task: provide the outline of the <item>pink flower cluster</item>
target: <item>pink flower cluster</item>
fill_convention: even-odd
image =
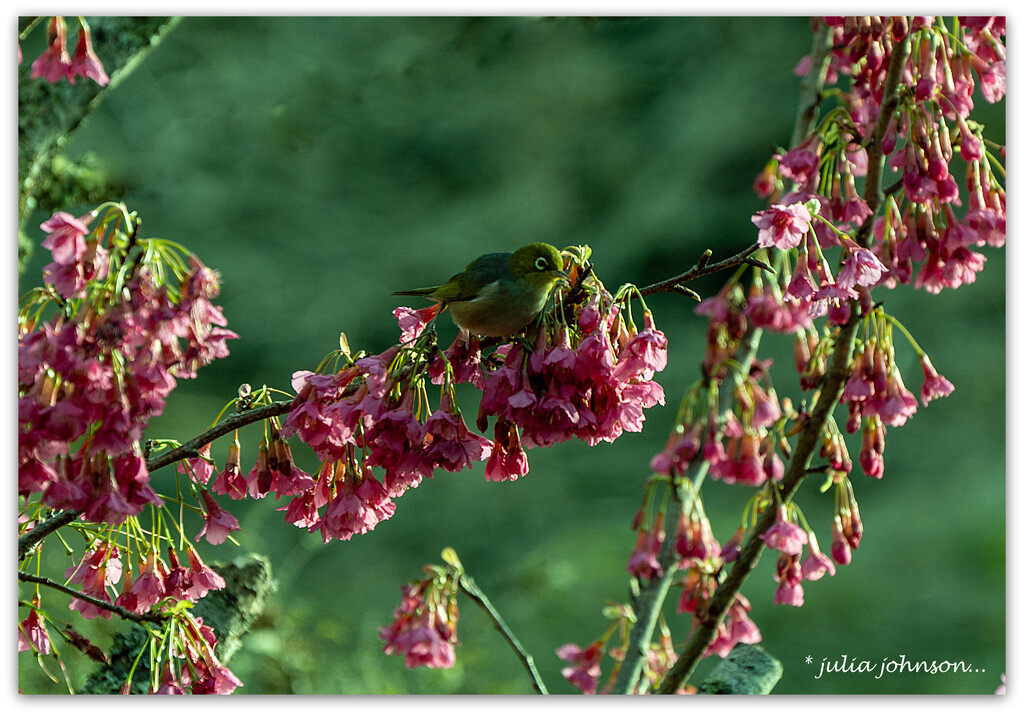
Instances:
[[[395,612],[395,619],[389,626],[380,629],[380,637],[385,642],[384,652],[388,654],[403,654],[406,667],[451,668],[455,661],[454,647],[458,642],[456,636],[458,609],[451,591],[437,587],[431,578],[402,585],[402,600]]]
[[[719,574],[724,564],[736,558],[742,530],[723,548],[715,538],[698,493],[691,491],[684,495],[682,508],[678,521],[674,550],[678,558],[678,568],[682,575],[678,582],[681,587],[677,613],[692,613],[695,627],[706,619],[707,607],[718,585]],[[647,504],[654,501],[651,490],[657,482],[652,482],[644,498],[644,504],[634,518],[633,528],[637,531],[637,542],[627,564],[627,572],[636,578],[648,579],[662,575],[663,570],[658,558],[666,536],[663,526],[665,513],[661,508],[652,516],[647,510]],[[705,655],[727,656],[736,643],[755,643],[761,640],[760,632],[749,616],[750,604],[739,594],[729,609]],[[573,677],[584,678],[585,671],[569,668]],[[651,657],[664,657],[667,653],[652,653]],[[689,481],[683,481],[684,489],[688,489]]]
[[[313,448],[324,463],[315,479],[301,472],[301,480],[283,480],[278,473],[265,484],[279,496],[295,496],[287,508],[286,520],[298,526],[321,532],[325,542],[367,532],[394,513],[394,499],[433,475],[435,469],[456,472],[491,455],[492,442],[469,430],[449,391],[444,392],[440,406],[421,422],[419,418],[418,391],[390,369],[392,360],[398,357],[402,347],[395,346],[381,354],[367,357],[333,375],[319,375],[306,371],[296,372],[292,383],[298,395],[280,433],[283,438],[295,435]],[[378,481],[375,468],[384,474]]]
[[[779,438],[774,429],[783,415],[775,391],[762,385],[769,365],[754,362],[746,381],[735,388],[732,408],[719,419],[710,415],[715,405],[704,404],[676,427],[663,450],[652,458],[650,466],[653,471],[667,476],[684,475],[692,463],[706,463],[711,476],[728,484],[741,484],[758,487],[769,481],[777,481],[783,477],[784,465],[778,452]]]
[[[836,564],[845,565],[850,564],[852,557],[852,551],[858,548],[863,532],[863,524],[861,520],[858,504],[854,495],[852,485],[847,477],[841,475],[836,482],[839,497],[837,506],[833,517],[831,554]]]
[[[183,601],[195,602],[211,591],[225,587],[225,580],[205,564],[192,547],[186,547],[187,564],[180,562],[174,549],[168,549],[168,565],[156,551],[150,550],[137,565],[137,575],[130,565],[125,570],[117,545],[99,541],[88,549],[80,561],[66,570],[65,577],[68,584],[78,584],[83,594],[141,615]],[[187,661],[187,667],[172,667],[169,661],[165,661],[162,683],[157,692],[182,693],[189,687],[193,693],[228,694],[243,683],[219,661],[214,652],[217,639],[212,629],[190,615],[187,610],[175,609],[168,613],[176,624],[169,654]],[[28,618],[22,622],[19,633],[37,650],[46,653],[49,649],[49,638],[34,608]],[[80,598],[72,598],[70,608],[85,618],[110,618],[111,611]],[[120,582],[120,592],[111,601],[111,595]],[[82,643],[75,646],[85,649],[91,647],[87,640]]]
[[[181,565],[174,549],[168,549],[169,567],[156,551],[148,551],[145,560],[138,563],[138,576],[134,576],[130,568],[126,571],[123,587],[115,603],[137,613],[144,613],[165,599],[194,602],[204,597],[209,591],[224,588],[225,580],[205,564],[192,547],[186,549],[188,566]]]
[[[151,487],[139,444],[149,420],[162,412],[167,394],[176,386],[176,379],[193,377],[197,368],[227,354],[225,340],[238,336],[222,327],[227,324],[219,308],[209,301],[220,291],[215,273],[190,256],[190,271],[172,291],[145,261],[126,277],[122,291],[106,284],[110,255],[97,236],[87,236],[90,217],[75,218],[60,211],[41,226],[49,234],[44,243],[54,257],[45,274],[53,289],[67,301],[66,307],[47,321],[23,320],[19,332],[18,359],[19,395],[19,494],[26,496],[41,491],[43,503],[55,509],[83,510],[87,520],[117,524],[141,511],[143,505],[161,503]]]
[[[584,694],[611,693],[620,672],[619,667],[625,656],[625,643],[620,647],[609,646],[608,642],[609,633],[584,648],[574,643],[567,643],[556,649],[556,655],[568,664],[561,670],[561,675]],[[641,692],[642,683],[646,685],[645,691],[655,690],[678,659],[671,634],[663,624],[656,642],[652,640],[648,646],[641,679],[634,688],[633,693]],[[616,662],[612,667],[610,675],[604,686],[599,689],[601,674],[601,663],[606,653]],[[620,604],[609,604],[608,615],[616,614],[620,622],[633,617]],[[681,693],[690,693],[692,688],[680,689]],[[627,633],[626,629],[621,629],[622,634]]]
[[[855,356],[853,370],[839,401],[847,404],[849,416],[845,427],[850,434],[862,429],[862,444],[859,461],[865,473],[870,477],[881,478],[884,470],[883,455],[885,443],[886,426],[900,426],[917,412],[917,400],[904,383],[895,359],[895,354],[890,334],[885,333],[867,339]],[[926,405],[935,398],[949,395],[955,389],[948,380],[937,372],[926,354],[919,355],[924,377],[920,394],[921,402]]]
[[[1005,17],[960,17],[956,36],[931,17],[829,17],[824,20],[834,28],[829,82],[835,82],[840,74],[850,75],[850,91],[844,97],[856,132],[862,137],[871,137],[877,120],[893,44],[909,34],[910,54],[901,79],[911,91],[902,95],[897,120],[888,127],[883,146],[891,168],[900,174],[900,190],[872,217],[857,192],[853,177],[865,174],[864,151],[849,132],[847,145],[829,145],[829,162],[822,159],[824,147],[818,134],[773,161],[781,175],[794,181],[794,188],[778,205],[754,218],[762,227],[761,244],[792,248],[794,230],[802,227],[799,203],[815,197],[822,205],[821,215],[841,228],[860,227],[870,218],[874,243],[869,247],[886,271],[881,281],[890,286],[911,283],[932,293],[974,282],[986,259],[971,247],[1004,245],[1006,197],[994,170],[1003,170],[987,154],[980,126],[971,120],[977,76],[983,98],[993,104],[1005,95]],[[965,184],[970,205],[961,219],[951,208],[962,204],[961,188],[949,167],[955,153],[966,163]],[[818,171],[823,164],[832,167],[831,186]],[[828,230],[815,230],[817,237],[831,242]]]
[[[665,368],[667,357],[667,342],[664,334],[655,327],[652,313],[644,311],[644,330],[638,331],[629,327],[615,304],[604,306],[596,296],[581,309],[577,320],[578,332],[565,325],[557,325],[551,337],[546,330],[539,331],[533,351],[516,344],[505,350],[503,366],[488,373],[484,381],[480,410],[482,415],[494,415],[520,428],[524,447],[549,446],[575,437],[592,445],[602,441],[612,442],[625,431],[638,432],[642,429],[645,408],[664,403],[664,391],[653,379],[653,374]],[[511,479],[519,474],[503,474]]]
[[[88,77],[101,87],[107,85],[110,80],[92,46],[92,38],[89,26],[81,19],[76,49],[74,55],[68,54],[66,24],[63,17],[55,16],[50,19],[48,27],[48,48],[32,63],[31,77],[44,79],[52,84],[64,79],[73,84],[76,76]],[[21,51],[19,43],[19,65],[21,60]]]
[[[809,534],[799,526],[788,520],[786,507],[777,507],[775,522],[761,537],[767,548],[776,549],[780,554],[776,566],[775,580],[779,585],[775,594],[775,605],[785,604],[798,607],[803,605],[804,596],[802,580],[815,581],[827,574],[835,575],[835,566],[830,559],[821,552],[813,533]],[[801,561],[804,545],[808,545],[809,555]]]
[[[196,601],[212,590],[220,590],[225,584],[223,578],[204,563],[194,549],[187,547],[188,567],[181,565],[173,548],[169,550],[170,569],[156,551],[149,551],[138,565],[138,576],[134,576],[132,568],[124,569],[118,547],[102,542],[89,549],[78,563],[68,568],[65,574],[68,583],[80,584],[83,595],[110,602],[109,591],[124,578],[120,591],[112,603],[139,614],[148,613],[154,606],[165,599],[176,601]],[[84,618],[110,618],[110,611],[78,598],[72,598],[70,609],[79,611]]]
[[[757,626],[749,616],[751,604],[741,593],[737,593],[718,628],[714,638],[709,645],[703,656],[716,655],[720,657],[727,657],[737,643],[752,644],[761,642],[762,636]]]
[[[519,341],[498,346],[484,361],[479,339],[462,331],[447,350],[437,351],[434,332],[426,329],[437,314],[437,307],[416,311],[401,307],[394,312],[401,331],[401,342],[379,354],[359,358],[332,375],[300,371],[292,377],[297,396],[279,434],[283,438],[296,436],[311,447],[324,463],[313,478],[298,470],[299,480],[278,476],[268,464],[262,486],[254,492],[252,474],[248,481],[249,496],[261,496],[269,491],[294,497],[286,509],[288,522],[321,533],[325,541],[366,532],[394,513],[394,500],[439,469],[455,473],[484,460],[486,480],[513,480],[529,471],[525,448],[550,445],[575,437],[592,444],[614,440],[624,432],[641,430],[645,408],[664,402],[662,388],[651,378],[666,365],[666,340],[646,310],[644,330],[637,330],[594,278],[590,280],[595,297],[570,307],[576,320],[569,325],[552,320],[552,327],[543,322],[527,337],[532,346]],[[476,426],[485,432],[489,416],[496,416],[492,441],[470,430],[456,402],[454,385],[471,384],[483,391]],[[212,488],[220,494],[243,495],[236,450]],[[440,405],[431,411],[426,398],[428,381],[441,387]]]
[[[600,664],[604,656],[605,644],[603,640],[597,640],[584,649],[574,643],[568,643],[556,649],[556,655],[562,660],[570,664],[561,670],[562,676],[576,687],[584,694],[596,694],[601,673]]]
[[[171,655],[183,661],[185,665],[173,664],[171,660],[165,661],[160,685],[155,692],[159,694],[184,694],[187,687],[194,694],[229,694],[244,684],[221,661],[214,652],[218,640],[212,628],[204,624],[202,618],[194,618],[186,612],[179,617],[180,625],[177,638],[171,647]]]

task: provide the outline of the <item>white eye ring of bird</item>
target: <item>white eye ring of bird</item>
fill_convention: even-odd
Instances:
[[[546,271],[549,267],[549,262],[545,257],[541,256],[541,257],[536,258],[534,265],[538,271]]]

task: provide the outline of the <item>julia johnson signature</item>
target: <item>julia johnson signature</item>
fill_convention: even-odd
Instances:
[[[820,658],[819,673],[813,677],[818,680],[825,674],[846,673],[871,673],[877,680],[888,674],[897,673],[915,673],[933,675],[937,674],[986,672],[983,668],[976,669],[969,663],[963,661],[909,660],[902,654],[894,658],[884,658],[880,663],[843,654],[840,659]],[[809,654],[805,659],[806,664],[812,664],[814,659]]]

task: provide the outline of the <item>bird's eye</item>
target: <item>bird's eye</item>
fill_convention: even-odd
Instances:
[[[544,257],[538,257],[535,261],[535,268],[539,271],[545,271],[549,269],[550,265],[548,260]]]

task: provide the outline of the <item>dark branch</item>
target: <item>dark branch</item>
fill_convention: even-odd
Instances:
[[[681,284],[718,271],[725,270],[746,263],[751,263],[750,256],[761,248],[757,243],[735,255],[722,261],[712,264],[708,263],[711,253],[710,249],[704,252],[698,262],[689,270],[675,277],[639,289],[641,295],[646,296],[658,293],[673,291],[680,292]],[[762,262],[755,262],[754,265],[764,266]]]
[[[236,429],[258,421],[285,414],[291,409],[292,401],[281,401],[239,413],[233,413],[226,419],[189,441],[164,453],[147,460],[146,465],[148,471],[152,472],[165,466],[185,458],[193,458],[197,456],[201,448],[218,438],[232,432]]]
[[[33,527],[33,529],[19,538],[19,562],[25,558],[38,543],[51,533],[75,520],[81,512],[77,510],[61,511],[48,519]]]
[[[168,618],[166,614],[156,613],[138,614],[114,604],[83,593],[50,579],[19,571],[18,575],[19,581],[40,584],[60,591],[98,607],[108,610],[124,619],[140,623],[159,623]]]
[[[859,322],[859,304],[854,303],[849,321],[840,331],[834,347],[833,360],[823,382],[817,403],[801,433],[786,473],[777,490],[782,505],[789,502],[806,476],[826,423],[838,404],[839,397],[852,368],[853,341]],[[712,639],[742,584],[755,566],[765,546],[761,536],[775,523],[775,508],[768,508],[763,513],[726,579],[716,590],[708,608],[707,617],[689,640],[679,659],[666,675],[659,689],[659,693],[673,693],[689,679]]]

